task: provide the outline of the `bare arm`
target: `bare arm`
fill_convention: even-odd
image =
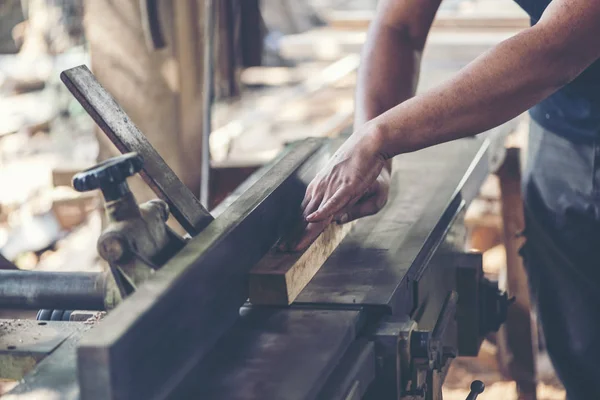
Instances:
[[[355,104],[355,117],[354,126],[359,127],[404,101],[414,96],[418,81],[421,56],[430,27],[441,0],[380,0],[374,19],[370,25],[366,42],[363,47],[361,57],[361,65],[358,75]],[[387,165],[391,169],[391,162]]]
[[[536,25],[499,44],[464,68],[454,78],[434,89],[405,101],[363,125],[340,147],[329,163],[309,185],[303,206],[307,222],[314,223],[324,221],[342,212],[357,201],[377,178],[388,160],[395,155],[482,132],[492,128],[515,117],[574,79],[600,56],[600,1],[578,0],[554,0]]]
[[[359,127],[397,105],[414,96],[418,80],[421,55],[430,27],[441,0],[380,0],[375,17],[370,25],[366,43],[363,47],[361,65],[359,70],[355,102],[355,127]],[[388,159],[376,178],[357,200],[334,218],[340,223],[344,223],[359,218],[377,213],[387,202],[391,179],[392,162]],[[328,222],[324,221],[319,225],[309,225],[303,241],[300,245],[306,245]]]
[[[435,89],[411,99],[393,108],[373,121],[386,158],[398,154],[485,131],[501,124],[518,115],[545,98],[578,76],[583,70],[600,57],[600,2],[581,0],[555,0],[550,4],[538,24],[501,43],[477,59],[458,73],[454,78]]]

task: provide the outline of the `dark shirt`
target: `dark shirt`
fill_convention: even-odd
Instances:
[[[568,138],[572,140],[600,137],[600,61],[596,61],[574,80],[546,99],[542,101],[530,110],[531,117],[543,127],[554,133]],[[530,15],[532,26],[538,21],[551,0],[514,0]]]

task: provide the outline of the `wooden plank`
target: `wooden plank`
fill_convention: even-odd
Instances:
[[[515,296],[516,300],[508,309],[507,320],[501,327],[497,336],[497,346],[499,350],[499,361],[501,369],[507,372],[512,379],[516,381],[519,398],[528,399],[536,399],[536,386],[537,328],[534,320],[531,316],[531,300],[527,274],[519,251],[525,239],[519,233],[524,230],[525,222],[521,184],[520,148],[508,148],[503,163],[497,172],[499,177],[502,206],[502,214],[504,233],[504,242],[506,254],[506,289],[511,297]]]
[[[254,304],[285,305],[291,304],[320,268],[352,228],[356,221],[341,225],[334,223],[330,224],[304,252],[285,253],[274,248],[250,271],[249,284],[250,301]]]

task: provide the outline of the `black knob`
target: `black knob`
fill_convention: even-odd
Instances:
[[[483,393],[485,386],[483,382],[478,380],[476,380],[472,382],[470,389],[471,391],[467,397],[466,400],[476,400],[479,394]]]
[[[411,332],[410,345],[410,353],[412,358],[428,359],[430,354],[430,346],[431,332],[422,330],[414,330]]]
[[[101,190],[106,201],[112,201],[117,200],[130,192],[127,182],[127,178],[134,175],[142,169],[143,163],[141,156],[134,152],[111,158],[95,166],[81,172],[75,175],[72,182],[74,189],[80,192],[89,191],[99,189]]]

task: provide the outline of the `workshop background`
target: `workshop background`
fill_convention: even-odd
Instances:
[[[160,27],[164,40],[172,45],[161,49],[147,36],[137,0],[1,0],[0,9],[0,268],[18,268],[26,270],[93,271],[103,268],[95,247],[103,222],[101,202],[96,193],[78,193],[71,188],[71,177],[77,172],[117,153],[100,134],[92,121],[59,80],[60,71],[81,64],[89,65],[101,83],[109,90],[181,179],[196,193],[200,193],[202,149],[201,130],[206,117],[202,115],[202,18],[203,0],[181,0],[171,3],[169,22]],[[376,0],[225,0],[217,2],[214,74],[216,79],[210,145],[211,165],[207,201],[212,208],[248,176],[270,160],[289,142],[309,136],[337,136],[351,125],[355,79],[359,53]],[[444,0],[434,24],[423,59],[419,90],[424,90],[444,80],[488,48],[529,25],[526,15],[509,0]],[[444,400],[465,399],[471,380],[480,379],[488,386],[481,400],[508,400],[517,398],[512,356],[500,343],[499,334],[488,337],[476,359],[457,359],[445,383]],[[466,215],[471,232],[471,249],[484,252],[484,270],[489,277],[504,282],[507,262],[498,178],[492,174]],[[565,395],[543,350],[543,338],[536,333],[538,400],[565,399]],[[520,149],[526,146],[527,116],[520,117],[505,146]],[[155,196],[139,181],[132,185],[140,203]],[[2,313],[2,317],[35,318],[35,314],[22,313],[18,315]],[[14,382],[4,380],[0,392],[10,389]]]

